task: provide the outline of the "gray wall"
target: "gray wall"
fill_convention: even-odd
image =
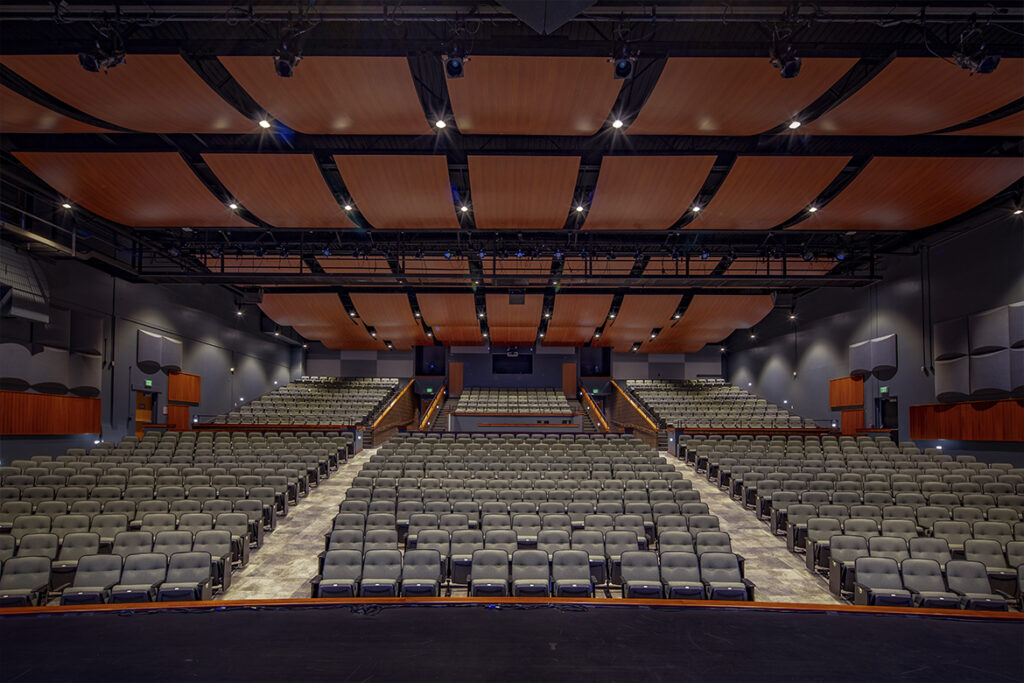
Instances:
[[[712,345],[692,354],[646,354],[612,353],[612,379],[693,379],[711,376],[718,377],[722,376],[722,355],[717,345]]]
[[[145,375],[136,366],[137,333],[139,329],[183,341],[182,371],[202,376],[201,404],[192,408],[192,415],[213,415],[230,410],[242,398],[248,401],[305,373],[302,347],[287,344],[259,331],[259,309],[249,306],[242,317],[237,317],[233,294],[218,286],[161,286],[126,282],[78,262],[64,261],[42,264],[51,287],[51,305],[90,312],[104,319],[102,439],[115,441],[134,432],[134,387],[143,388],[145,379],[153,380],[152,391],[158,392],[158,421],[165,421],[162,408],[166,406],[167,376],[163,371]],[[90,446],[100,434],[50,437],[7,437],[0,440],[0,458],[4,461],[28,455],[61,453],[67,446]]]
[[[485,347],[455,347],[450,349],[448,362],[464,362],[463,381],[464,387],[531,388],[562,388],[562,364],[567,363],[576,363],[579,357],[574,348],[564,347],[537,347],[532,351],[533,359],[533,370],[531,374],[493,374],[491,356],[504,353],[504,347],[495,347],[490,351]]]
[[[797,413],[827,425],[840,414],[829,409],[828,380],[849,375],[848,345],[893,332],[897,333],[899,370],[891,380],[867,379],[865,390],[866,422],[875,423],[874,399],[882,395],[878,387],[887,385],[889,397],[898,397],[900,438],[909,438],[909,406],[936,402],[933,376],[922,373],[921,366],[930,366],[929,286],[922,284],[922,273],[930,263],[930,302],[932,323],[1024,300],[1024,224],[1003,210],[982,216],[951,238],[936,243],[919,253],[885,257],[882,282],[860,289],[821,288],[798,300],[795,321],[789,321],[788,311],[776,310],[756,327],[757,341],[746,339],[746,331],[731,336],[725,360],[728,380],[780,405],[787,399]],[[1024,451],[1022,444],[984,447],[997,450]]]
[[[348,377],[396,377],[400,379],[411,379],[415,373],[415,352],[411,350],[407,351],[385,351],[331,350],[318,343],[310,344],[307,357],[307,374],[317,376]]]

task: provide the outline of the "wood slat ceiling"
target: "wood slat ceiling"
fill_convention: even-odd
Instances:
[[[988,113],[1024,96],[1024,59],[1002,59],[998,68],[992,74],[974,75],[942,59],[905,57],[895,59],[859,90],[833,109],[800,129],[800,133],[823,135],[909,135],[930,132],[958,124]]]
[[[1024,137],[1024,112],[1017,112],[1017,113],[1009,115],[982,125],[947,133],[949,135],[972,135],[995,136],[1017,136]]]
[[[780,79],[778,70],[771,66],[767,58],[717,58],[670,58],[645,105],[627,131],[631,134],[662,135],[751,135],[764,132],[788,121],[826,91],[855,63],[856,59],[805,59],[798,79]]]
[[[312,155],[302,154],[204,154],[203,159],[236,200],[246,209],[264,221],[281,228],[351,228],[355,227],[328,187]]]
[[[683,277],[687,276],[687,264],[685,258],[675,259],[667,257],[656,257],[650,259],[643,272],[644,276],[656,276]],[[721,260],[719,257],[713,257],[703,260],[698,257],[691,256],[689,263],[689,275],[696,276],[710,275]]]
[[[474,294],[418,294],[417,299],[423,319],[433,330],[435,337],[447,345],[480,345],[483,341],[475,307]]]
[[[741,257],[734,260],[725,271],[726,276],[781,276],[783,271],[783,261],[766,258]],[[789,259],[785,264],[785,271],[787,276],[802,276],[825,275],[839,263],[834,258],[823,258],[810,261],[804,261],[800,259]]]
[[[704,183],[716,159],[712,156],[605,156],[602,161],[600,173],[591,204],[583,229],[649,230],[666,229],[678,221],[688,209]]]
[[[267,56],[226,56],[218,58],[238,82],[269,114],[294,130],[309,134],[345,134],[422,135],[431,131],[417,94],[407,60],[402,57],[308,56],[296,67],[292,78],[281,78],[276,75],[272,58]]]
[[[613,346],[616,352],[628,352],[634,343],[648,341],[652,329],[666,327],[671,323],[673,315],[680,302],[681,297],[677,294],[667,295],[651,295],[625,294],[616,318],[606,329],[600,340],[594,344],[600,346]]]
[[[335,160],[347,188],[359,211],[375,228],[390,229],[459,229],[459,224],[452,196],[446,156],[441,155],[335,155]]]
[[[491,344],[532,344],[536,338],[543,308],[543,295],[537,294],[525,295],[524,304],[514,305],[509,303],[509,294],[486,294],[486,305],[487,319]]]
[[[503,259],[489,258],[484,260],[482,264],[482,272],[488,283],[493,283],[498,280],[511,280],[533,284],[542,284],[547,282],[550,276],[552,258],[548,257],[542,258],[533,258],[525,257]]]
[[[686,228],[698,230],[769,229],[790,218],[812,202],[832,181],[849,161],[850,157],[797,157],[748,156],[738,158],[721,186],[708,204]]]
[[[333,274],[341,274],[354,276],[361,275],[370,275],[393,274],[386,258],[382,256],[355,257],[351,256],[333,256],[329,257],[317,256],[317,261],[326,273]]]
[[[362,324],[348,316],[336,293],[294,294],[266,293],[260,306],[262,311],[279,325],[292,327],[306,339],[319,341],[329,348],[334,349],[382,350],[386,348],[380,338],[373,339]]]
[[[1024,174],[1024,160],[1017,158],[958,158],[874,157],[864,169],[835,199],[794,227],[801,230],[910,230],[925,227],[954,217],[984,202],[1016,181]]]
[[[436,285],[458,283],[463,284],[470,280],[469,259],[456,257],[449,259],[428,256],[420,258],[406,257],[404,259],[404,272],[411,284]],[[417,277],[426,275],[427,277]]]
[[[613,300],[613,295],[609,294],[581,295],[577,294],[557,294],[554,300],[554,306],[544,339],[544,344],[548,346],[581,346],[592,338],[595,331],[606,319]]]
[[[593,135],[606,120],[624,81],[614,80],[611,66],[601,57],[474,56],[466,67],[464,78],[446,81],[453,112],[460,132],[469,134],[524,135]]]
[[[260,130],[254,121],[248,119],[224,100],[178,55],[132,54],[126,62],[107,72],[90,73],[83,70],[74,54],[61,55],[4,55],[0,61],[30,82],[60,100],[99,119],[133,130],[158,133],[254,133]]]
[[[693,353],[699,351],[707,344],[721,341],[737,329],[752,327],[769,313],[774,305],[771,295],[742,296],[722,295],[695,295],[682,317],[675,325],[662,331],[655,340],[646,342],[639,351],[645,353]]]
[[[145,153],[92,153],[14,152],[15,157],[32,172],[72,202],[106,218],[126,225],[140,227],[242,227],[251,225],[214,197],[178,154],[173,152]]]
[[[9,133],[102,133],[110,131],[71,118],[58,113],[4,86],[0,86],[0,132]]]
[[[378,340],[390,340],[397,350],[408,350],[415,346],[422,346],[431,344],[420,324],[413,315],[408,296],[403,293],[394,294],[378,293],[351,293],[350,298],[364,324],[375,328]]]
[[[569,212],[575,188],[580,161],[578,157],[542,156],[468,156],[468,162],[476,227],[480,229],[557,229],[563,227]]]

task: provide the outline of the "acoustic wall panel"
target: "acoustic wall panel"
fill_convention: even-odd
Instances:
[[[968,354],[968,326],[966,317],[961,317],[935,324],[933,330],[934,360],[940,361],[954,359]]]
[[[987,396],[1004,394],[1010,391],[1011,387],[1010,364],[1010,354],[1008,348],[990,353],[970,357],[970,383],[972,396]]]
[[[64,394],[68,392],[69,363],[69,354],[68,350],[49,347],[44,347],[43,351],[32,356],[29,372],[29,379],[32,390],[42,393],[59,394]]]
[[[1024,348],[1024,302],[1019,302],[1010,305],[1008,308],[1009,326],[1009,343],[1012,348]]]
[[[970,392],[969,367],[969,361],[967,357],[946,361],[935,362],[935,380],[936,398],[940,401],[954,401],[966,399]]]
[[[854,344],[849,347],[850,376],[866,376],[871,374],[871,354],[870,341],[866,341]]]
[[[174,340],[164,337],[160,337],[160,369],[166,372],[180,371],[182,366],[182,357],[183,345],[181,341]]]
[[[31,353],[28,347],[18,343],[0,343],[0,388],[9,390],[26,391],[31,385],[28,372],[31,362]]]
[[[101,392],[102,376],[102,361],[101,356],[72,353],[69,357],[68,383],[68,391],[76,396],[91,397],[99,396]]]
[[[897,346],[897,339],[895,333],[870,340],[870,349],[871,365],[872,373],[878,378],[884,380],[889,379],[895,375],[898,367]]]
[[[103,318],[76,311],[71,311],[70,350],[75,353],[97,356],[102,355],[103,341]]]
[[[1009,347],[1009,316],[1008,307],[1004,306],[969,316],[970,354],[983,354]]]
[[[31,344],[32,330],[32,322],[24,318],[3,316],[0,320],[0,344],[9,343],[16,343],[21,344],[28,348]]]
[[[70,337],[71,317],[69,309],[51,308],[49,315],[49,323],[33,323],[33,344],[68,350],[70,344]]]
[[[1015,348],[1010,350],[1010,387],[1012,392],[1017,395],[1024,394],[1024,348]]]
[[[149,374],[157,372],[161,366],[161,337],[139,329],[137,337],[137,365],[144,373]]]

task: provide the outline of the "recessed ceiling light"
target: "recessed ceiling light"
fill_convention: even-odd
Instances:
[[[692,207],[692,212],[694,212],[696,213],[701,211],[701,207],[699,205],[697,206]]]
[[[345,211],[352,211],[353,209],[352,205],[349,204],[345,204],[343,208],[344,208]]]
[[[793,120],[795,121],[791,121],[788,127],[791,129],[796,129],[800,127],[802,125],[799,121]]]
[[[350,317],[354,317],[356,316],[356,312],[354,311],[350,311],[349,313]]]
[[[267,119],[264,118],[259,121],[258,124],[261,128],[265,129],[269,129],[271,126],[271,122]]]
[[[609,314],[609,318],[615,319],[614,318],[616,317],[616,313],[613,312]]]
[[[601,335],[599,334],[601,333],[595,333],[594,337],[596,338],[594,339],[599,339]]]
[[[623,124],[623,122],[619,119],[617,119],[613,121],[612,126],[613,128],[618,129],[622,128]]]
[[[65,202],[61,204],[62,208],[67,209],[71,209],[72,205],[69,202]],[[1015,213],[1020,213],[1019,211]]]
[[[542,331],[540,334],[539,332],[539,337],[542,338],[544,337],[544,333]]]
[[[756,335],[753,333],[752,332],[749,336],[751,340],[756,339]]]
[[[545,319],[546,318],[550,318],[551,316],[550,312],[548,312],[544,314]]]
[[[468,212],[469,211],[468,206],[464,205],[463,204],[460,208],[460,211],[464,213]]]
[[[446,122],[442,119],[437,119],[434,124],[436,128],[441,129],[447,128],[446,127]]]
[[[482,334],[482,335],[484,338],[488,337],[488,334],[485,330]]]
[[[720,352],[724,353],[726,350],[726,348],[724,347],[720,347]]]
[[[1019,208],[1015,210],[1014,210],[1013,214],[1016,215],[1020,215],[1024,213],[1024,209]],[[66,208],[70,208],[70,206],[66,204],[63,206]]]
[[[481,311],[478,315],[478,317],[482,319],[483,318],[485,317],[485,314],[482,312]]]
[[[584,211],[584,207],[581,205],[577,205],[576,210],[577,213],[581,213]]]
[[[815,206],[812,206],[807,210],[811,213],[817,212],[818,210],[819,209]]]
[[[238,203],[232,202],[228,205],[231,210],[237,210],[239,207]]]
[[[678,319],[682,316],[678,313],[677,313],[673,316],[674,319]]]
[[[421,317],[421,313],[418,311],[417,310],[414,314],[414,315],[416,318],[420,318]]]

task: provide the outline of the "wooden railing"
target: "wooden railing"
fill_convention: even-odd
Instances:
[[[443,401],[444,394],[447,386],[443,384],[434,399],[428,407],[422,420],[419,425],[419,431],[426,431],[430,423]]]
[[[612,423],[617,427],[633,429],[636,436],[656,448],[659,430],[657,426],[641,407],[637,405],[629,395],[616,382],[610,381],[611,385],[615,390],[609,395],[607,403]]]
[[[605,432],[611,431],[609,424],[596,404],[586,392],[585,388],[580,387],[579,390],[585,399],[584,404],[590,408],[591,414],[597,421]]]
[[[415,420],[416,412],[416,403],[414,395],[411,390],[415,380],[411,380],[389,403],[372,425],[372,435],[373,445],[377,445],[387,439],[397,428],[408,425]]]

